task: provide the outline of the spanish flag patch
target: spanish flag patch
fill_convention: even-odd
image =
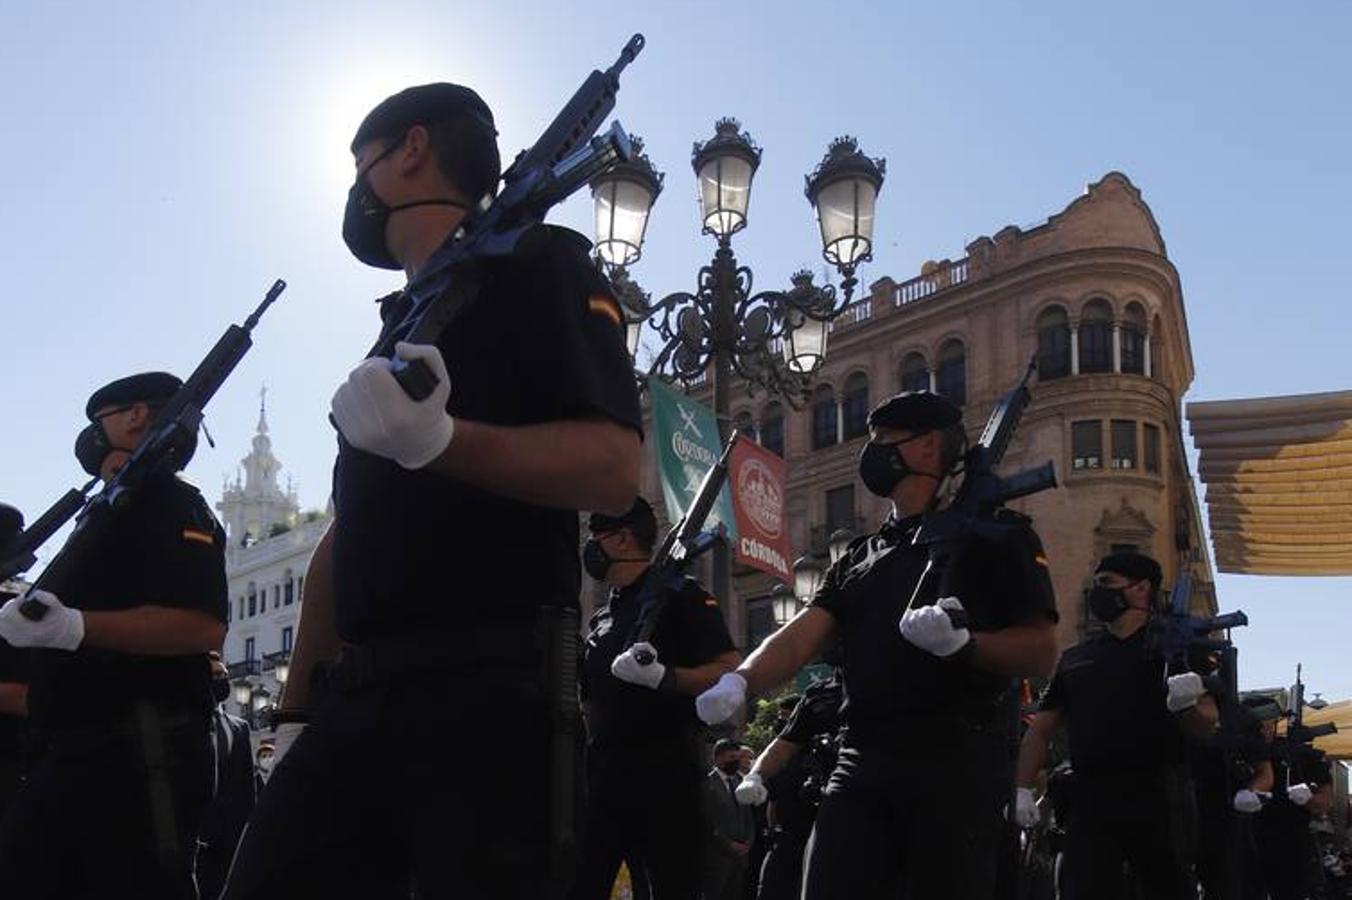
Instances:
[[[1043,555],[1035,555],[1035,562],[1044,567],[1049,567],[1049,563],[1047,558]]]
[[[623,326],[623,317],[617,300],[608,294],[595,294],[588,299],[588,306],[590,311],[601,315],[609,319],[615,326]]]
[[[214,538],[208,533],[190,528],[184,528],[182,534],[183,538],[186,540],[194,541],[208,545],[214,545]]]
[[[711,595],[707,595],[704,600],[704,604],[709,607],[717,607],[718,605],[717,599]]]

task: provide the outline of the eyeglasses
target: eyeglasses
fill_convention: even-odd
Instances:
[[[105,419],[109,417],[127,412],[135,408],[136,403],[130,403],[96,414],[92,418],[93,421],[100,423]]]

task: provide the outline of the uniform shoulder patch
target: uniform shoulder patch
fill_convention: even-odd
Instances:
[[[619,327],[624,324],[623,316],[618,302],[613,296],[603,293],[592,293],[588,299],[588,312],[599,315],[611,321],[614,326]]]
[[[182,532],[182,537],[186,540],[210,545],[214,545],[214,539],[211,534],[192,528],[184,528]]]

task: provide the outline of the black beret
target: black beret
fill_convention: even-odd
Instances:
[[[375,138],[389,138],[398,136],[414,125],[442,121],[458,115],[467,115],[478,120],[496,137],[496,132],[492,112],[479,95],[470,88],[450,83],[432,83],[408,88],[387,98],[370,111],[360,125],[352,142],[351,151],[355,154],[360,146]]]
[[[610,532],[624,528],[629,530],[646,546],[651,547],[655,544],[657,531],[656,517],[650,504],[643,497],[638,496],[629,511],[618,517],[597,513],[591,514],[588,521],[588,529],[594,534]]]
[[[164,372],[147,372],[121,378],[103,386],[94,392],[86,404],[86,416],[91,421],[95,421],[95,415],[101,408],[141,402],[152,404],[163,403],[172,397],[184,383],[174,375]]]
[[[868,415],[867,423],[869,427],[896,428],[917,431],[940,429],[962,422],[962,413],[960,408],[942,396],[928,391],[908,391],[896,395],[880,403]]]
[[[1273,697],[1256,695],[1245,697],[1241,701],[1244,706],[1261,721],[1274,721],[1281,718],[1283,714],[1281,707]]]
[[[1162,569],[1157,561],[1143,554],[1131,552],[1120,552],[1105,556],[1099,563],[1095,573],[1111,572],[1128,578],[1149,580],[1153,588],[1158,589],[1162,581]]]

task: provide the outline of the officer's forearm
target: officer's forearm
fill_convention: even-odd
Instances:
[[[801,612],[762,643],[736,671],[746,679],[749,697],[764,693],[782,684],[825,648],[835,633],[834,619],[831,614],[820,609],[809,607]]]
[[[1034,624],[1019,625],[992,632],[982,632],[975,635],[976,641],[971,664],[984,671],[999,675],[1013,677],[1050,676],[1055,666],[1058,649],[1055,628],[1048,620]]]
[[[1030,787],[1036,783],[1039,773],[1045,768],[1050,739],[1061,719],[1058,713],[1043,710],[1035,715],[1033,721],[1021,740],[1015,776],[1016,785]]]
[[[750,772],[760,774],[764,778],[772,778],[780,773],[800,751],[800,746],[776,736],[754,762]]]
[[[307,567],[297,633],[289,666],[289,676],[279,703],[280,710],[302,711],[309,705],[309,685],[311,673],[318,662],[334,658],[342,646],[336,628],[333,603],[332,550],[334,526],[330,526],[318,544]]]
[[[150,655],[180,655],[204,653],[221,648],[227,626],[208,614],[200,611],[150,605],[144,605],[129,609],[112,611],[87,611],[83,612],[85,633],[82,645],[124,653]]]
[[[428,465],[428,469],[502,496],[545,507],[594,511],[618,515],[630,509],[639,488],[640,438],[633,430],[612,421],[598,418],[508,427],[456,419],[454,437],[443,453]]]
[[[1263,760],[1254,766],[1254,776],[1249,785],[1250,790],[1260,793],[1271,793],[1275,782],[1273,768],[1269,760]]]
[[[735,651],[730,651],[701,666],[688,668],[675,667],[671,668],[675,691],[685,696],[696,696],[714,685],[723,674],[736,668],[742,660],[741,655]]]
[[[28,684],[13,682],[0,683],[0,714],[27,717],[27,704]]]

